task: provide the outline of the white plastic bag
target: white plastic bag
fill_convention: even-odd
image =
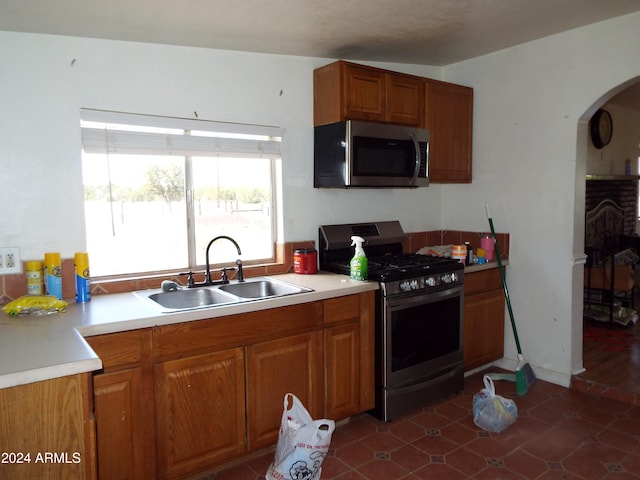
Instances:
[[[322,472],[321,465],[328,452],[332,435],[335,429],[335,421],[324,419],[314,421],[304,406],[295,395],[288,393],[284,397],[284,407],[274,461],[269,467],[266,474],[266,480],[319,480]]]
[[[473,405],[474,423],[485,430],[492,432],[500,432],[504,430],[516,421],[517,417],[517,407],[514,401],[495,394],[495,389],[493,381],[489,376],[484,375],[483,379],[485,387],[473,396]]]

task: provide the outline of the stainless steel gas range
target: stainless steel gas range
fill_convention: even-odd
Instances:
[[[372,414],[383,420],[388,421],[463,389],[464,378],[463,359],[463,315],[464,265],[455,259],[402,253],[402,243],[406,237],[398,220],[379,222],[320,226],[319,231],[319,262],[322,270],[349,275],[349,262],[353,254],[350,236],[357,235],[365,239],[364,247],[369,261],[369,279],[380,282],[376,305],[376,344],[375,348],[376,382],[376,404]]]

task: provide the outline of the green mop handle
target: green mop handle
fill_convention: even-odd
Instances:
[[[495,252],[497,259],[499,270],[504,292],[509,314],[518,354],[522,356],[522,352],[518,336],[508,289],[498,244],[488,203],[485,203],[485,208],[490,227],[491,232],[493,239]]]

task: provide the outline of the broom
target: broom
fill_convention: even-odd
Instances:
[[[536,378],[531,366],[524,358],[519,340],[507,285],[505,275],[498,244],[488,203],[485,203],[485,208],[490,227],[491,232],[494,243],[495,253],[497,259],[499,270],[509,314],[517,350],[518,361],[515,370],[516,391],[518,395],[525,395],[532,384],[535,382]]]

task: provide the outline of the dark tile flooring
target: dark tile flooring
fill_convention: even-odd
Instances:
[[[463,392],[415,411],[391,422],[382,422],[367,414],[362,414],[339,426],[333,435],[330,452],[323,464],[322,480],[512,479],[584,479],[640,479],[640,326],[621,328],[585,324],[584,356],[585,372],[574,378],[569,389],[538,380],[524,396],[516,396],[514,382],[496,381],[496,392],[515,401],[519,410],[517,422],[501,433],[489,433],[473,424],[472,395],[483,387],[481,373],[466,378]],[[233,466],[199,477],[203,480],[263,480],[274,451],[268,451]]]
[[[330,452],[323,465],[322,480],[346,480],[487,479],[640,479],[640,407],[573,389],[568,389],[538,380],[524,396],[517,397],[514,383],[500,381],[496,383],[497,392],[516,401],[519,415],[515,424],[499,434],[487,432],[474,425],[471,411],[472,397],[482,386],[482,377],[477,374],[466,379],[464,392],[418,410],[389,423],[379,421],[367,414],[360,415],[335,430]],[[274,453],[270,451],[232,467],[202,478],[211,480],[262,480]]]
[[[622,327],[617,325],[599,324],[585,319],[583,331],[583,364],[585,371],[575,376],[572,381],[572,388],[597,395],[619,400],[633,405],[640,406],[640,322],[628,327]],[[636,306],[640,304],[636,299]]]

